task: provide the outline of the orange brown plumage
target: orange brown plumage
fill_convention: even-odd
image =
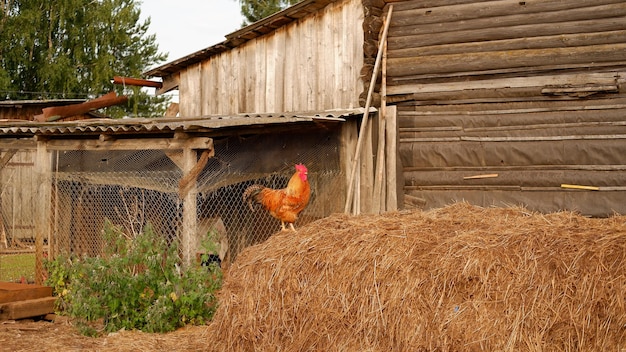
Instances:
[[[284,231],[286,222],[295,231],[293,223],[297,220],[299,214],[308,204],[310,197],[310,185],[308,179],[308,170],[302,163],[295,165],[296,171],[290,179],[286,187],[282,189],[271,189],[258,184],[251,185],[243,192],[243,201],[249,204],[252,211],[254,211],[253,202],[260,204],[266,210],[275,218],[281,221],[281,229]]]

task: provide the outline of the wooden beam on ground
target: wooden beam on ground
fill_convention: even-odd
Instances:
[[[52,287],[38,285],[7,282],[0,282],[0,303],[8,303],[23,300],[27,300],[48,297],[52,296]]]
[[[0,304],[0,320],[14,320],[42,316],[47,314],[54,313],[54,305],[57,297],[46,297],[44,298],[30,299]]]

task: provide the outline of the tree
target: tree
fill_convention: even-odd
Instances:
[[[73,98],[92,98],[114,90],[121,94],[133,93],[132,89],[112,85],[111,80],[115,75],[137,77],[150,66],[165,61],[167,55],[159,53],[155,35],[146,35],[150,23],[149,19],[140,24],[140,10],[136,0],[0,0],[0,89],[2,98],[12,99]],[[111,116],[136,115],[140,112],[154,114],[163,113],[168,97],[149,97],[145,91],[135,90],[136,95],[128,106],[110,108],[105,112]]]
[[[269,16],[290,6],[299,2],[301,0],[240,0],[241,12],[244,17],[244,21],[243,25],[247,25],[255,22]]]

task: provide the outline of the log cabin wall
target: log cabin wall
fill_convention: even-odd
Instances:
[[[363,31],[362,26],[364,15],[361,0],[344,0],[331,3],[322,9],[264,35],[184,69],[180,73],[180,116],[197,116],[219,114],[307,111],[317,111],[330,109],[358,107],[358,98],[363,89],[360,74],[363,63]]]
[[[404,205],[408,207],[434,208],[455,201],[465,201],[484,206],[523,205],[532,210],[547,212],[568,209],[595,216],[607,216],[615,212],[626,214],[626,95],[624,84],[626,72],[626,3],[622,0],[557,0],[525,1],[414,0],[410,1],[386,1],[394,6],[388,41],[387,82],[388,103],[397,104],[399,132],[399,159],[402,164],[404,180]],[[598,191],[569,189],[565,184],[594,186]]]

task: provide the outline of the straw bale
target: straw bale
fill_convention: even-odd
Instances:
[[[508,351],[619,350],[626,347],[626,216],[616,216],[605,219],[591,219],[569,212],[546,214],[533,213],[521,208],[482,208],[459,202],[444,208],[427,211],[393,212],[379,216],[369,215],[354,217],[338,214],[312,223],[294,232],[277,233],[265,242],[244,250],[229,270],[220,297],[220,306],[206,334],[211,350],[236,351]]]

